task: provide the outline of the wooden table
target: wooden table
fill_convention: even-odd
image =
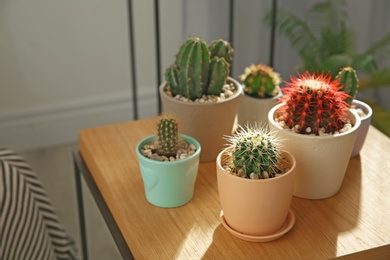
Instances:
[[[328,259],[342,256],[346,259],[390,259],[390,139],[371,126],[364,148],[359,156],[350,161],[341,191],[331,198],[320,200],[310,200],[293,197],[292,209],[295,214],[296,220],[294,227],[284,236],[276,241],[264,243],[255,243],[243,241],[231,235],[221,224],[219,218],[221,208],[218,195],[215,162],[201,163],[192,201],[182,207],[169,209],[157,208],[146,201],[143,184],[135,151],[136,143],[142,138],[155,133],[155,118],[81,130],[79,134],[80,154],[88,169],[83,170],[84,179],[88,175],[103,199],[103,214],[111,216],[113,221],[108,221],[109,227],[112,231],[124,258],[130,258],[128,247],[136,259],[305,259]]]

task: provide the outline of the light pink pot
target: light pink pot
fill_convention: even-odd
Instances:
[[[354,99],[352,103],[356,108],[361,108],[366,114],[366,116],[362,117],[358,135],[353,149],[351,157],[355,157],[355,156],[359,155],[360,152],[363,146],[370,126],[373,113],[371,107],[367,104],[361,101]]]
[[[295,171],[296,162],[293,156],[288,152],[283,152],[284,156],[291,162],[291,169],[286,173],[278,177],[270,179],[261,179],[255,180],[238,177],[226,172],[221,165],[221,161],[226,155],[226,148],[218,156],[216,161],[218,188],[221,205],[226,222],[232,229],[243,234],[253,236],[266,236],[272,234],[280,229],[285,222],[289,211],[294,189]]]
[[[295,184],[294,196],[310,199],[321,199],[330,197],[334,195],[340,190],[350,158],[358,133],[361,122],[360,118],[354,110],[347,111],[354,126],[350,130],[338,135],[318,136],[307,135],[295,133],[288,129],[282,129],[280,125],[276,123],[274,119],[275,113],[283,104],[278,104],[271,109],[268,116],[270,130],[274,130],[280,138],[284,140],[282,144],[282,148],[291,152],[297,161],[297,178]]]

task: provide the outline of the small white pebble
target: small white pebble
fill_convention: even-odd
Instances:
[[[180,160],[187,158],[187,154],[186,153],[182,153],[181,155],[180,153],[179,159],[182,159]]]

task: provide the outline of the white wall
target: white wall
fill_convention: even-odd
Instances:
[[[0,5],[0,146],[17,150],[57,144],[77,140],[77,129],[130,120],[133,115],[129,50],[128,9],[126,0],[116,1],[94,0],[75,1],[49,0],[1,0]],[[157,114],[156,82],[154,60],[154,15],[151,0],[143,1],[134,1],[133,7],[135,30],[135,42],[139,90],[138,97],[141,101],[139,110],[141,118]],[[181,6],[170,0],[175,15],[165,16],[172,19],[180,13]],[[175,30],[175,26],[169,19],[163,22]],[[170,45],[172,40],[168,39],[163,42]],[[162,7],[162,12],[168,11]]]
[[[58,144],[77,140],[77,129],[125,121],[133,119],[132,96],[132,80],[129,48],[128,9],[126,0],[107,1],[103,0],[0,0],[0,146],[18,150]],[[160,2],[161,76],[162,80],[165,68],[173,62],[176,51],[183,40],[190,36],[198,36],[210,41],[219,38],[229,39],[229,0],[164,0]],[[142,118],[157,115],[158,109],[154,4],[154,0],[133,0],[135,57],[136,61],[136,82],[138,86],[139,116]],[[271,0],[235,0],[234,19],[234,35],[233,46],[235,50],[233,70],[233,76],[237,78],[244,70],[245,66],[261,62],[268,63],[269,56],[270,30],[262,21],[264,16],[271,8]],[[363,49],[371,42],[390,30],[390,20],[388,16],[389,3],[385,0],[369,1],[349,1],[350,17],[351,24],[357,29],[359,47]],[[292,67],[300,60],[284,36],[277,36],[275,62],[275,69],[281,72],[284,79],[288,79],[288,75],[292,73]],[[309,0],[284,1],[277,2],[282,6],[302,15],[314,2]]]

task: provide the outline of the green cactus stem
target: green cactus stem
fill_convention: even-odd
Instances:
[[[275,132],[271,132],[261,127],[253,126],[249,126],[246,128],[240,127],[236,134],[226,137],[227,141],[232,145],[231,155],[227,164],[232,171],[232,173],[238,176],[253,179],[266,179],[275,177],[281,172],[279,163],[281,151],[280,152],[281,144],[280,140],[276,137]]]
[[[180,86],[178,80],[179,73],[178,70],[177,66],[173,65],[169,67],[168,67],[165,72],[165,76],[166,80],[169,85],[173,96],[180,94]]]
[[[224,83],[225,85],[225,80],[228,75],[229,71],[229,66],[227,62],[226,62],[224,58],[214,57],[213,57],[211,61],[210,68],[210,79],[208,88],[207,93],[209,95],[218,95],[221,93]]]
[[[297,132],[303,134],[311,134],[320,135],[320,133],[325,133],[332,134],[342,129],[349,120],[347,112],[349,105],[346,101],[349,96],[347,93],[339,91],[340,89],[338,80],[332,80],[330,74],[315,74],[311,75],[308,71],[297,77],[291,77],[291,82],[287,82],[283,91],[285,95],[281,101],[285,103],[283,107],[283,120],[290,129],[293,129]]]
[[[204,95],[218,95],[222,92],[222,88],[229,74],[229,69],[233,51],[229,43],[223,40],[219,40],[213,41],[209,47],[205,42],[205,41],[197,37],[192,37],[187,40],[181,45],[176,57],[175,63],[165,70],[165,78],[173,96],[181,95],[192,100],[200,98]]]
[[[211,54],[211,58],[215,57],[216,56],[222,58],[224,58],[227,63],[231,65],[232,61],[233,50],[230,44],[226,41],[222,39],[218,39],[220,40],[215,40],[210,43],[209,48]]]
[[[243,82],[244,88],[244,92],[248,95],[255,97],[263,98],[267,98],[276,96],[279,92],[280,88],[279,87],[281,80],[280,74],[276,72],[270,67],[264,64],[260,64],[256,65],[253,64],[245,69],[245,73],[242,75],[240,77]]]
[[[179,142],[178,126],[177,119],[173,115],[168,113],[163,113],[160,117],[157,127],[157,135],[158,147],[157,151],[159,155],[163,155],[167,157],[175,156],[178,148]]]
[[[202,39],[198,38],[190,38],[180,49],[179,54],[177,60],[177,64],[179,68],[179,74],[180,94],[191,99],[200,98],[205,91],[208,84],[209,71],[210,63],[210,57],[209,50],[206,43]]]
[[[352,67],[348,66],[346,67],[345,67],[341,70],[340,71],[336,77],[337,80],[339,80],[339,84],[342,88],[339,90],[346,92],[346,93],[351,96],[347,98],[346,102],[351,105],[353,100],[354,99],[357,92],[359,86],[358,79],[356,72]]]

